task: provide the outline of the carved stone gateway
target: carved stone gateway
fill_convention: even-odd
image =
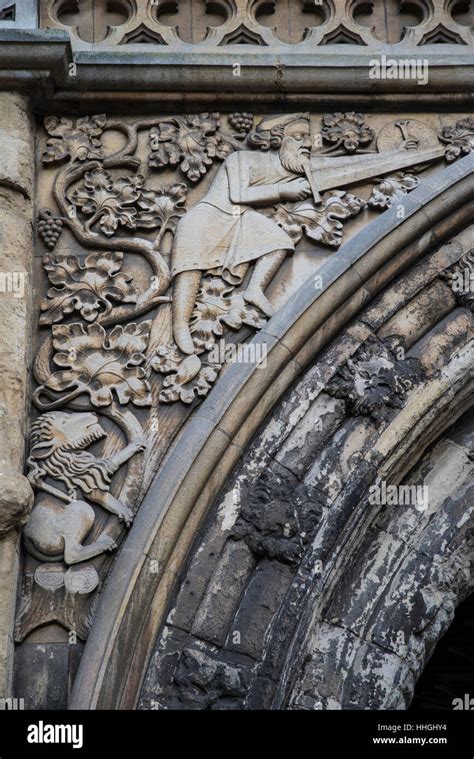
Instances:
[[[0,196],[5,294],[0,421],[7,445],[1,457],[0,562],[12,565],[0,595],[5,620],[0,649],[9,657],[3,692],[25,698],[27,708],[148,709],[407,709],[427,660],[472,588],[472,424],[474,120],[471,95],[458,71],[446,85],[440,41],[453,61],[465,46],[466,77],[472,76],[472,33],[457,4],[426,12],[425,3],[412,3],[422,16],[401,31],[405,7],[383,19],[372,3],[298,3],[308,28],[273,4],[239,2],[204,4],[199,22],[189,22],[182,4],[92,4],[89,18],[80,3],[40,2],[38,20],[43,29],[21,34],[9,6],[4,8],[6,45],[0,53],[2,87],[13,87],[11,43],[41,59],[41,98],[5,94],[0,119],[8,148],[0,152]],[[395,76],[374,79],[371,61],[399,44],[405,57],[425,57],[432,80],[399,86]],[[28,130],[8,129],[7,109],[27,109]],[[11,331],[20,351],[16,357],[9,343],[9,307],[24,329]],[[215,82],[218,69],[235,71],[235,90]],[[319,103],[304,76],[321,76]],[[13,276],[19,270],[28,279],[22,296]],[[142,81],[133,66],[152,66]],[[240,89],[248,64],[250,92]],[[18,388],[16,416],[11,414],[13,388]],[[352,55],[357,83],[355,91],[349,78]],[[282,26],[271,27],[269,17],[276,12]],[[10,428],[20,418],[19,442]],[[255,66],[267,80],[255,83]],[[376,32],[365,22],[371,9]],[[181,60],[180,81],[172,55]]]

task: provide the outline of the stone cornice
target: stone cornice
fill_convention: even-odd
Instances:
[[[183,104],[232,104],[237,95],[239,100],[292,108],[296,103],[326,106],[342,100],[348,106],[368,106],[376,102],[378,107],[389,109],[411,104],[429,108],[448,107],[461,110],[472,103],[474,90],[474,55],[466,46],[445,44],[418,47],[382,46],[376,49],[367,46],[331,45],[297,51],[286,46],[280,48],[234,45],[223,48],[193,47],[185,51],[151,46],[133,45],[73,50],[68,33],[61,30],[0,30],[0,88],[29,91],[39,107],[46,109],[61,102],[66,107],[90,108],[104,102],[111,108],[119,108],[132,103],[155,108]],[[370,79],[370,60],[383,54],[388,58],[405,59],[427,59],[429,63],[429,82],[420,86],[416,80],[396,79]],[[235,75],[236,65],[240,65],[240,76]],[[347,77],[347,68],[351,68],[351,78]]]

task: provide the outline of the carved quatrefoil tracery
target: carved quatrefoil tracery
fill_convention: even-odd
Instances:
[[[128,0],[105,0],[99,3],[88,0],[41,0],[41,26],[68,29],[77,44],[151,44],[170,45],[177,48],[190,45],[226,45],[305,46],[342,44],[371,46],[382,43],[419,45],[436,44],[472,44],[473,4],[468,0],[384,0],[383,4],[370,0],[324,0],[317,4],[309,0],[145,0],[139,3]]]

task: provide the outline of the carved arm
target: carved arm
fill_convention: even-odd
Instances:
[[[238,171],[234,171],[227,168],[227,172],[229,184],[229,195],[231,202],[236,205],[240,204],[255,205],[270,205],[281,201],[281,197],[278,184],[268,185],[249,186],[250,177],[248,168],[241,161],[238,165]]]

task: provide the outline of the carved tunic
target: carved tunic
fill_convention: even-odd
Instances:
[[[278,183],[294,180],[296,175],[282,167],[278,152],[266,152],[240,151],[229,156],[221,166],[206,195],[180,221],[177,228],[172,256],[172,276],[187,270],[210,270],[221,267],[234,280],[240,278],[236,270],[237,265],[257,259],[270,252],[282,249],[294,252],[294,244],[288,235],[273,220],[254,210],[253,206],[270,206],[281,201]]]

